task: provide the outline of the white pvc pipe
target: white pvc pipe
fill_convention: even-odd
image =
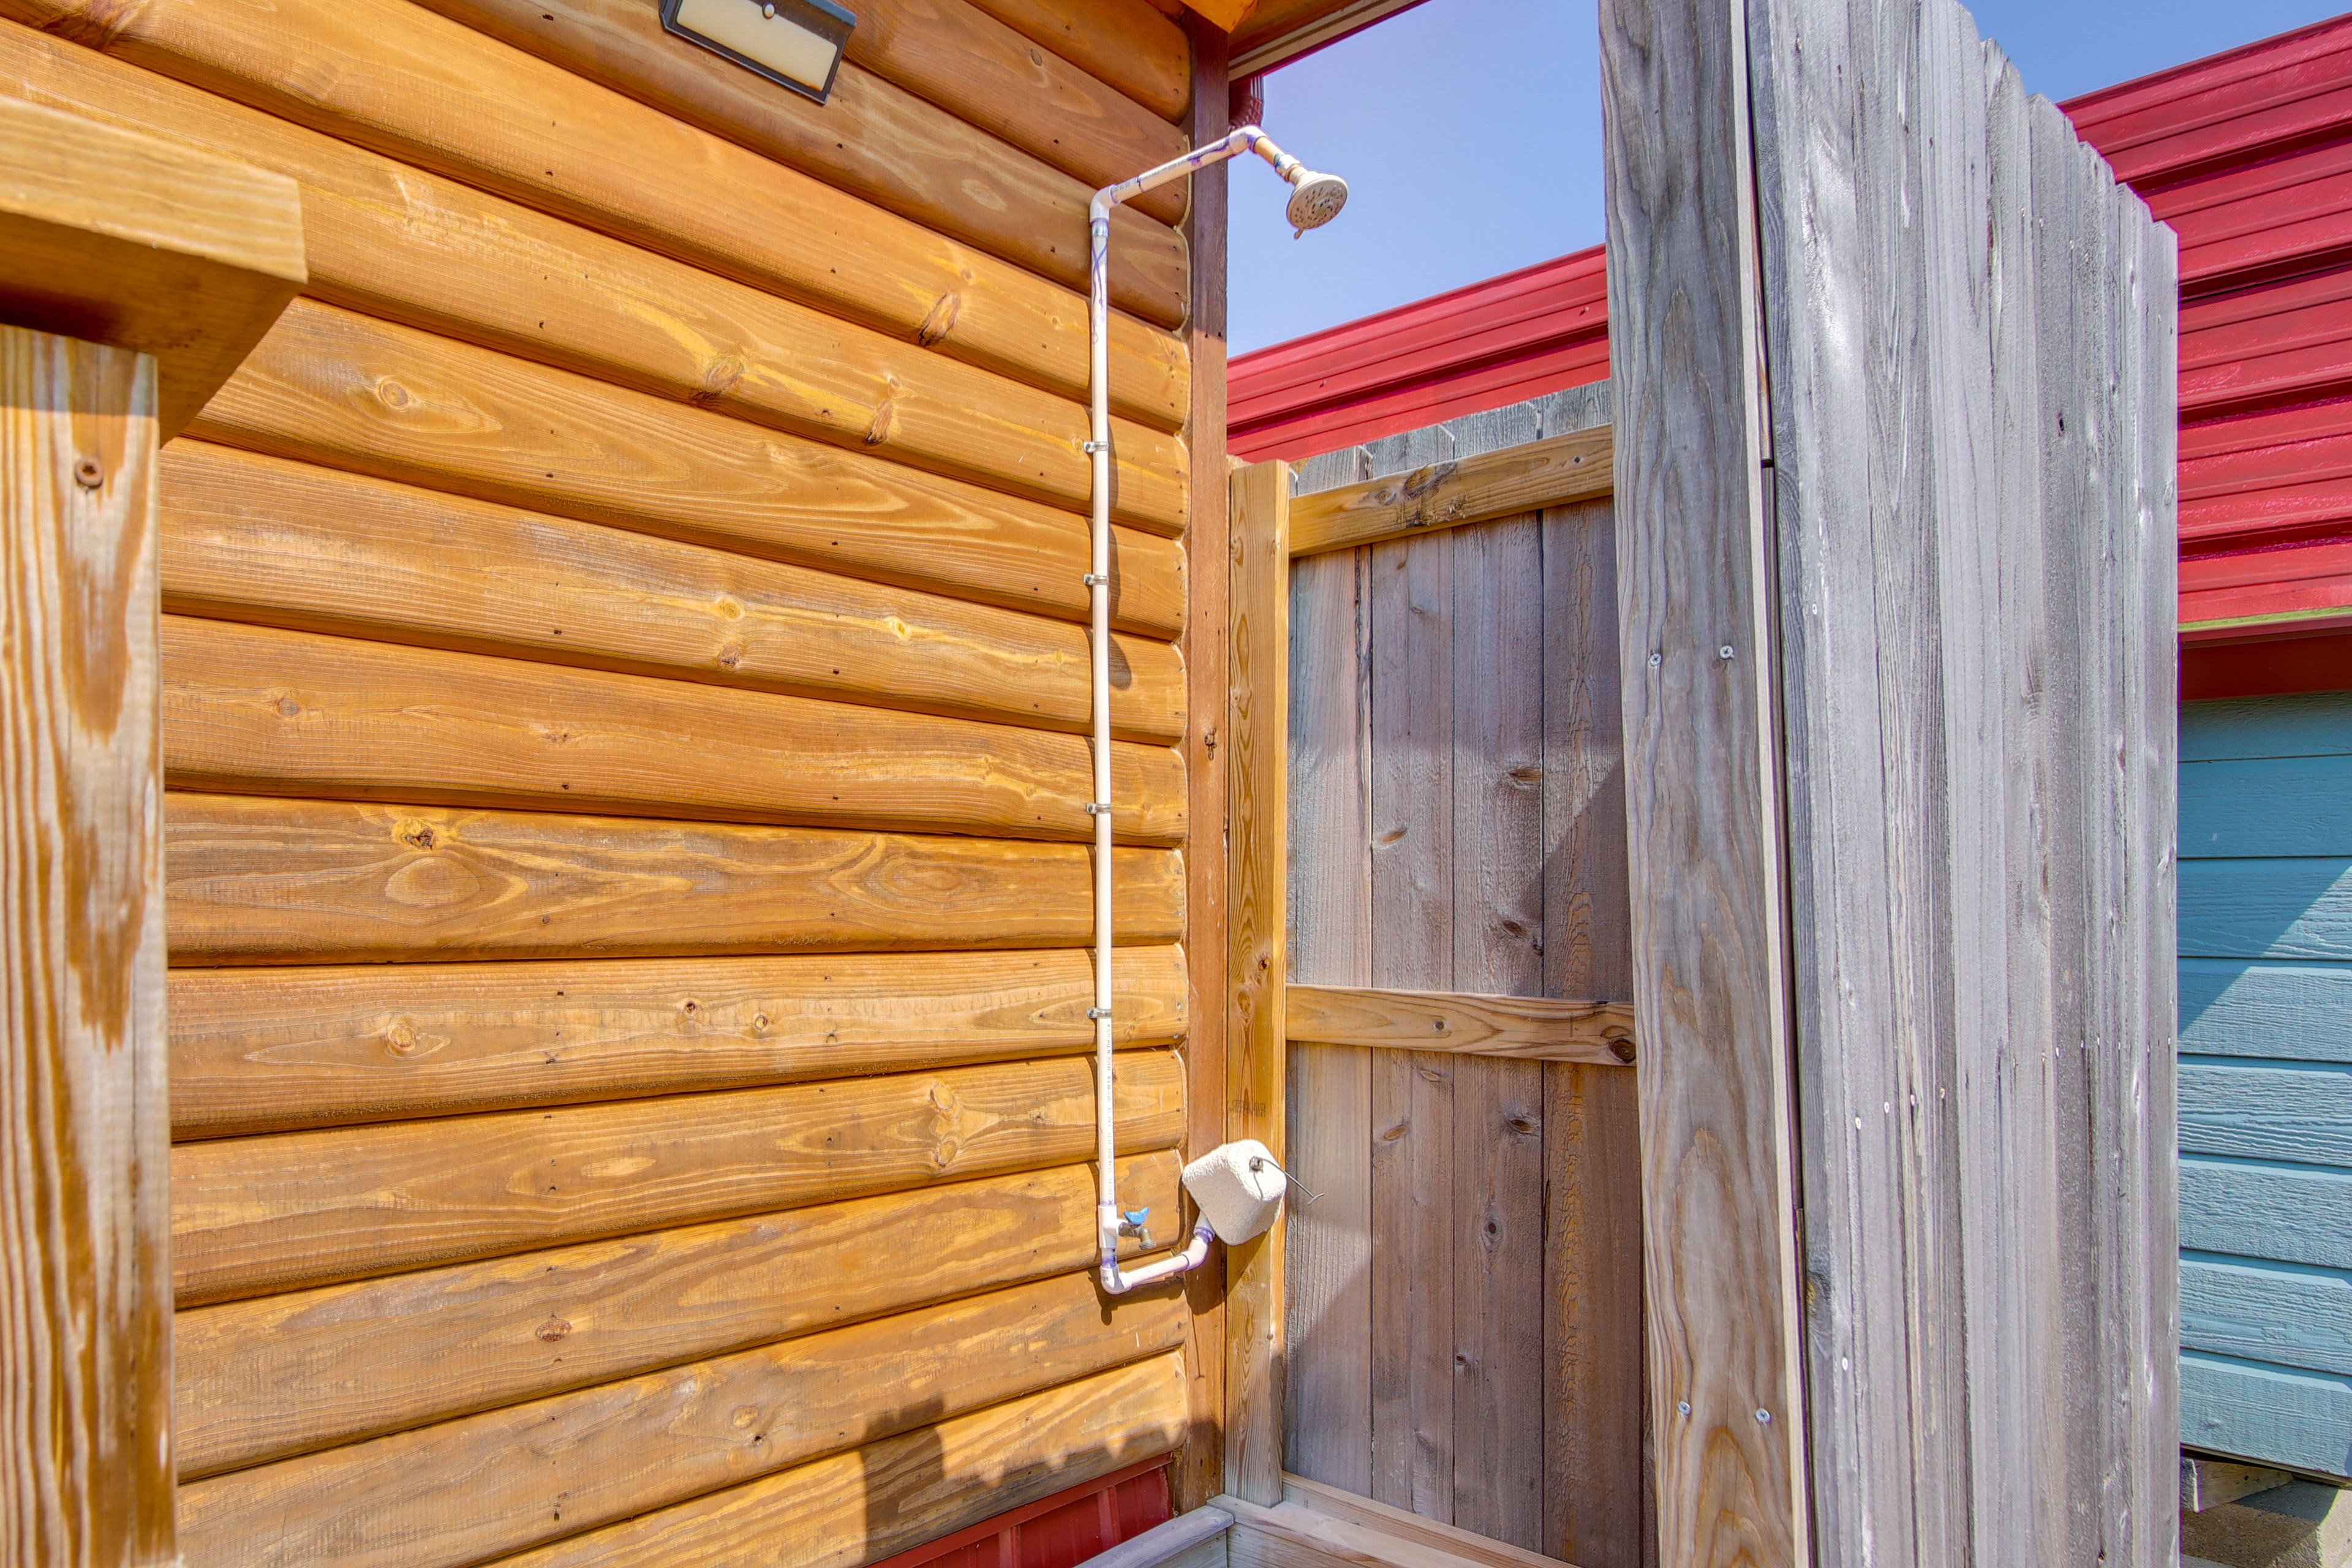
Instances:
[[[1213,1230],[1202,1220],[1187,1248],[1131,1271],[1121,1268],[1117,1255],[1124,1223],[1116,1188],[1113,999],[1114,912],[1113,909],[1109,658],[1110,526],[1110,457],[1108,378],[1109,209],[1156,187],[1244,152],[1255,152],[1294,185],[1306,171],[1253,124],[1234,129],[1220,141],[1097,192],[1090,201],[1089,425],[1091,552],[1088,574],[1091,664],[1092,814],[1094,817],[1093,913],[1096,986],[1090,1016],[1094,1025],[1097,1181],[1098,1273],[1103,1290],[1115,1295],[1185,1271],[1203,1262]]]

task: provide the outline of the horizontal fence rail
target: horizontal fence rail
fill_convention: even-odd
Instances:
[[[1609,495],[1612,486],[1613,427],[1603,426],[1293,499],[1290,509],[1290,554],[1294,559],[1365,545],[1430,531],[1465,526]]]
[[[1623,1003],[1293,984],[1287,987],[1288,1038],[1294,1042],[1355,1046],[1620,1066],[1634,1062],[1633,1009]]]

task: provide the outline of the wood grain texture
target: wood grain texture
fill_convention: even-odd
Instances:
[[[1050,1164],[1083,1152],[1093,1136],[1093,1092],[1088,1063],[1050,1059],[927,1073],[706,1094],[683,1101],[635,1101],[179,1144],[173,1152],[173,1277],[182,1306],[292,1290],[413,1268]],[[1173,1056],[1159,1051],[1130,1054],[1120,1075],[1118,1119],[1122,1152],[1172,1145],[1182,1134],[1182,1084]]]
[[[1086,283],[1087,202],[1093,187],[856,64],[845,62],[824,105],[783,92],[709,51],[680,46],[645,8],[621,0],[564,0],[533,8],[507,0],[426,0],[427,8],[562,69],[874,204],[882,209],[1068,286]],[[1186,296],[1182,244],[1167,225],[1181,215],[1181,202],[1114,215],[1110,287],[1113,302],[1164,327],[1181,323]]]
[[[516,1568],[655,1568],[685,1561],[717,1568],[763,1568],[781,1561],[819,1568],[856,1568],[1168,1451],[1181,1439],[1187,1411],[1181,1357],[1171,1353],[929,1426],[506,1560]]]
[[[1195,174],[1183,232],[1194,263],[1188,274],[1192,295],[1185,330],[1188,361],[1204,371],[1191,381],[1185,480],[1190,526],[1184,542],[1188,597],[1183,640],[1189,711],[1213,717],[1189,728],[1180,743],[1189,790],[1188,821],[1215,826],[1191,837],[1185,859],[1189,1001],[1192,1028],[1182,1048],[1188,1082],[1186,1152],[1196,1157],[1225,1141],[1224,1075],[1230,1019],[1226,995],[1229,953],[1225,824],[1228,785],[1223,741],[1229,651],[1232,507],[1226,449],[1226,383],[1228,170],[1223,163]],[[1170,1476],[1174,1508],[1188,1510],[1223,1489],[1226,1350],[1223,1279],[1220,1269],[1204,1267],[1185,1277],[1193,1325],[1186,1353],[1191,1376],[1192,1426]],[[1189,64],[1200,85],[1188,124],[1193,142],[1202,144],[1224,133],[1227,103],[1222,33],[1195,23]],[[1117,14],[1106,5],[1091,9],[1105,20]]]
[[[168,921],[174,964],[346,963],[458,959],[689,956],[987,946],[1083,947],[1091,938],[1089,850],[1082,847],[597,817],[175,794],[166,798]],[[1167,850],[1123,849],[1115,857],[1120,941],[1176,942],[1184,933],[1183,860]]]
[[[1771,0],[1748,20],[1769,382],[1790,968],[1805,1250],[1812,1520],[1824,1550],[1854,1561],[1866,1545],[1918,1564],[2025,1561],[2170,1562],[2177,1535],[2172,1053],[2173,521],[2171,251],[2060,113],[2023,89],[1949,0],[1874,9]]]
[[[1962,537],[1981,525],[1958,491],[1936,495],[1940,393],[1930,367],[1937,336],[1966,356],[1975,322],[1953,328],[1933,319],[1953,288],[1973,313],[1985,297],[1960,226],[1986,226],[1982,161],[1966,158],[1965,110],[1921,34],[1937,9],[1906,5],[1880,16],[1843,18],[1827,49],[1782,40],[1801,10],[1773,16],[1756,61],[1759,199],[1776,226],[1823,225],[1819,247],[1769,247],[1767,300],[1781,288],[1824,290],[1822,304],[1771,322],[1773,495],[1780,576],[1788,880],[1805,1231],[1814,1522],[1824,1544],[1883,1539],[1923,1564],[1963,1563],[1968,1510],[1965,1452],[1916,1436],[1965,1426],[1958,1396],[1966,1328],[1956,1313],[1958,1139],[1951,1095],[1959,1079],[1946,921],[1933,892],[1945,847],[1932,826],[1945,795],[1936,559],[1941,526]],[[1910,149],[1913,113],[1954,137],[1955,148]],[[1872,79],[1857,91],[1844,79],[1850,69]]]
[[[1635,1008],[1643,1030],[1640,1098],[1649,1375],[1657,1479],[1659,1561],[1701,1568],[1743,1562],[1777,1567],[1811,1561],[1800,1341],[1781,836],[1770,745],[1779,726],[1772,701],[1768,517],[1762,493],[1753,200],[1744,20],[1731,5],[1666,0],[1606,0],[1601,9],[1605,163],[1609,171],[1609,286],[1616,422],[1613,483]]]
[[[156,627],[157,363],[147,354],[0,325],[0,859],[7,867],[0,918],[0,1253],[8,1262],[0,1280],[0,1474],[9,1559],[70,1568],[163,1568],[174,1560],[169,1404],[172,1374],[163,1013]]]
[[[1349,1513],[1327,1512],[1293,1500],[1268,1509],[1241,1500],[1219,1498],[1216,1505],[1233,1511],[1236,1520],[1229,1534],[1232,1568],[1489,1568],[1497,1563],[1517,1568],[1515,1560],[1460,1553],[1433,1543],[1437,1530],[1413,1525],[1392,1526],[1393,1515],[1412,1521],[1416,1516],[1376,1504]],[[1450,1544],[1471,1545],[1473,1539]]]
[[[178,1140],[856,1077],[1088,1050],[1092,967],[1080,951],[735,959],[178,969],[169,982],[173,1133]],[[1171,1043],[1186,1031],[1184,954],[1170,946],[1129,952],[1118,970],[1118,1037],[1125,1046]]]
[[[1068,623],[656,538],[184,440],[162,458],[163,604],[171,613],[646,675],[1075,732],[1088,724],[1088,665],[1085,630]],[[1116,738],[1172,742],[1184,732],[1185,667],[1171,645],[1155,639],[1117,637],[1111,706]]]
[[[1634,1076],[1565,1062],[1544,1068],[1545,1551],[1585,1568],[1654,1568],[1657,1512],[1651,1471],[1643,1363],[1643,1203],[1638,1094]],[[1611,504],[1595,500],[1543,513],[1544,680],[1543,835],[1543,991],[1549,997],[1631,998],[1633,994],[1614,524]]]
[[[293,178],[300,184],[310,294],[354,309],[929,468],[1084,502],[1090,468],[1080,449],[1087,422],[1080,387],[1055,395],[928,351],[916,333],[877,329],[694,266],[14,25],[0,28],[0,92],[194,145]],[[1154,468],[1172,448],[1164,434],[1184,422],[1185,362],[1151,338],[1152,357],[1138,360],[1138,343],[1121,333],[1110,347],[1110,392],[1120,468],[1119,516],[1181,504],[1172,474]]]
[[[1371,481],[1302,496],[1296,500],[1292,541],[1293,555],[1306,556],[1525,514],[1543,508],[1609,495],[1612,483],[1612,427],[1603,426]]]
[[[1089,837],[1087,744],[1081,738],[667,680],[167,616],[163,618],[165,775],[175,789],[613,812],[625,815],[887,827],[1053,838]],[[1114,781],[1130,801],[1121,837],[1169,845],[1182,838],[1184,799],[1181,759],[1171,750],[1114,742]]]
[[[1452,1518],[1455,1453],[1454,1250],[1460,1235],[1454,1198],[1453,1097],[1456,1059],[1441,1054],[1381,1051],[1372,1060],[1372,1497],[1439,1520]],[[1366,616],[1371,723],[1370,795],[1373,975],[1385,985],[1410,989],[1451,990],[1454,961],[1454,606],[1452,540],[1438,536],[1375,545],[1369,552]]]
[[[459,1568],[773,1473],[843,1447],[1059,1385],[1176,1349],[1186,1330],[1181,1300],[1168,1289],[1105,1305],[1089,1275],[1080,1272],[846,1327],[195,1483],[180,1492],[183,1548],[192,1568]],[[890,1388],[887,1407],[875,1409],[874,1390]],[[468,1478],[453,1496],[450,1477]]]
[[[1289,1078],[1291,1169],[1318,1198],[1289,1215],[1286,1270],[1286,1468],[1317,1480],[1368,1495],[1371,1482],[1371,1053],[1360,1047],[1293,1044]],[[1369,692],[1364,676],[1361,581],[1367,552],[1358,551],[1293,561],[1292,584],[1288,936],[1294,996],[1306,986],[1361,986],[1371,977]]]
[[[1489,1536],[1430,1520],[1339,1488],[1286,1474],[1284,1501],[1387,1536],[1397,1542],[1443,1550],[1486,1568],[1549,1568],[1558,1559],[1510,1545]]]
[[[324,306],[299,301],[192,429],[205,438],[275,456],[929,591],[1077,618],[1067,574],[1086,562],[1086,524],[1074,514],[824,446]],[[1165,542],[1122,529],[1114,533],[1114,575],[1152,624],[1163,625],[1181,612],[1180,553]]]
[[[294,185],[271,172],[21,100],[0,100],[0,164],[8,174],[0,192],[0,298],[10,323],[157,357],[156,416],[162,440],[175,437],[257,343],[306,280],[301,204]]]
[[[1183,119],[1192,100],[1192,82],[1188,78],[1192,51],[1183,28],[1144,0],[972,0],[978,8],[1172,121]]]
[[[1532,1550],[1544,1544],[1545,1320],[1540,1310],[1544,1268],[1543,1071],[1538,1062],[1475,1054],[1454,1064],[1453,1080],[1453,1308],[1454,1433],[1451,1522],[1477,1535]],[[1527,653],[1546,644],[1539,520],[1530,515],[1451,534],[1454,639],[1452,839],[1453,985],[1481,994],[1540,992],[1545,925],[1543,858],[1544,664]]]
[[[1087,1267],[1092,1260],[1093,1172],[1084,1163],[824,1205],[192,1310],[176,1316],[181,1375],[175,1405],[184,1480],[409,1429]],[[1163,1152],[1121,1161],[1121,1190],[1155,1205],[1177,1202],[1178,1158]],[[428,1357],[408,1350],[429,1336],[437,1352]]]
[[[1041,47],[970,0],[870,0],[848,42],[845,58],[949,110],[961,119],[1075,177],[1090,189],[1106,186],[1180,156],[1189,143],[1183,129],[1046,47]],[[1178,224],[1186,216],[1188,184],[1181,182],[1150,194],[1137,205],[1164,223]],[[1105,6],[1087,30],[1100,35],[1113,12]]]
[[[128,15],[86,0],[8,0],[1,14],[300,124],[843,316],[1071,396],[1085,394],[1085,310],[1069,291],[810,177],[399,0],[271,5],[265,27],[250,0],[184,0]],[[1182,350],[1165,331],[1124,316],[1114,319],[1115,355],[1130,363],[1160,363],[1161,385]]]
[[[1234,474],[1227,704],[1228,1022],[1224,1086],[1227,1139],[1257,1139],[1282,1160],[1286,1147],[1286,917],[1289,608],[1286,469],[1266,462]],[[1284,1426],[1284,1225],[1279,1217],[1268,1234],[1227,1250],[1227,1401],[1224,1486],[1232,1494],[1266,1503],[1279,1499]]]
[[[1633,1013],[1630,1005],[1513,996],[1292,984],[1288,993],[1289,1029],[1294,1041],[1617,1066],[1631,1065],[1634,1054]]]

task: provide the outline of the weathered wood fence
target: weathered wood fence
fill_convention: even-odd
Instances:
[[[2177,1416],[2173,1066],[2174,242],[1948,0],[1603,0],[1616,484],[1649,1327],[1664,1562],[2158,1564],[2171,1562]]]
[[[1618,767],[1616,590],[1606,425],[1383,479],[1303,494],[1292,501],[1290,1159],[1317,1201],[1294,1210],[1290,1226],[1288,1462],[1297,1476],[1591,1568],[1640,1568],[1648,1508],[1642,1475],[1639,1194],[1633,1073],[1639,1027],[1631,1011],[1622,796]]]

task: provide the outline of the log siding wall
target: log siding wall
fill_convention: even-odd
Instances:
[[[1186,1300],[1164,1289],[1105,1309],[1092,1282],[1086,783],[1084,198],[1093,185],[1184,146],[1190,49],[1146,0],[1114,0],[1084,22],[1009,2],[872,0],[829,106],[811,106],[671,37],[637,0],[0,1],[0,91],[230,154],[301,183],[312,286],[162,464],[180,1530],[187,1563],[451,1568],[488,1562],[866,1563],[1181,1445],[1192,1421]],[[1119,216],[1113,344],[1117,489],[1124,1192],[1173,1223],[1187,1120],[1187,735],[1188,362],[1181,189]]]

